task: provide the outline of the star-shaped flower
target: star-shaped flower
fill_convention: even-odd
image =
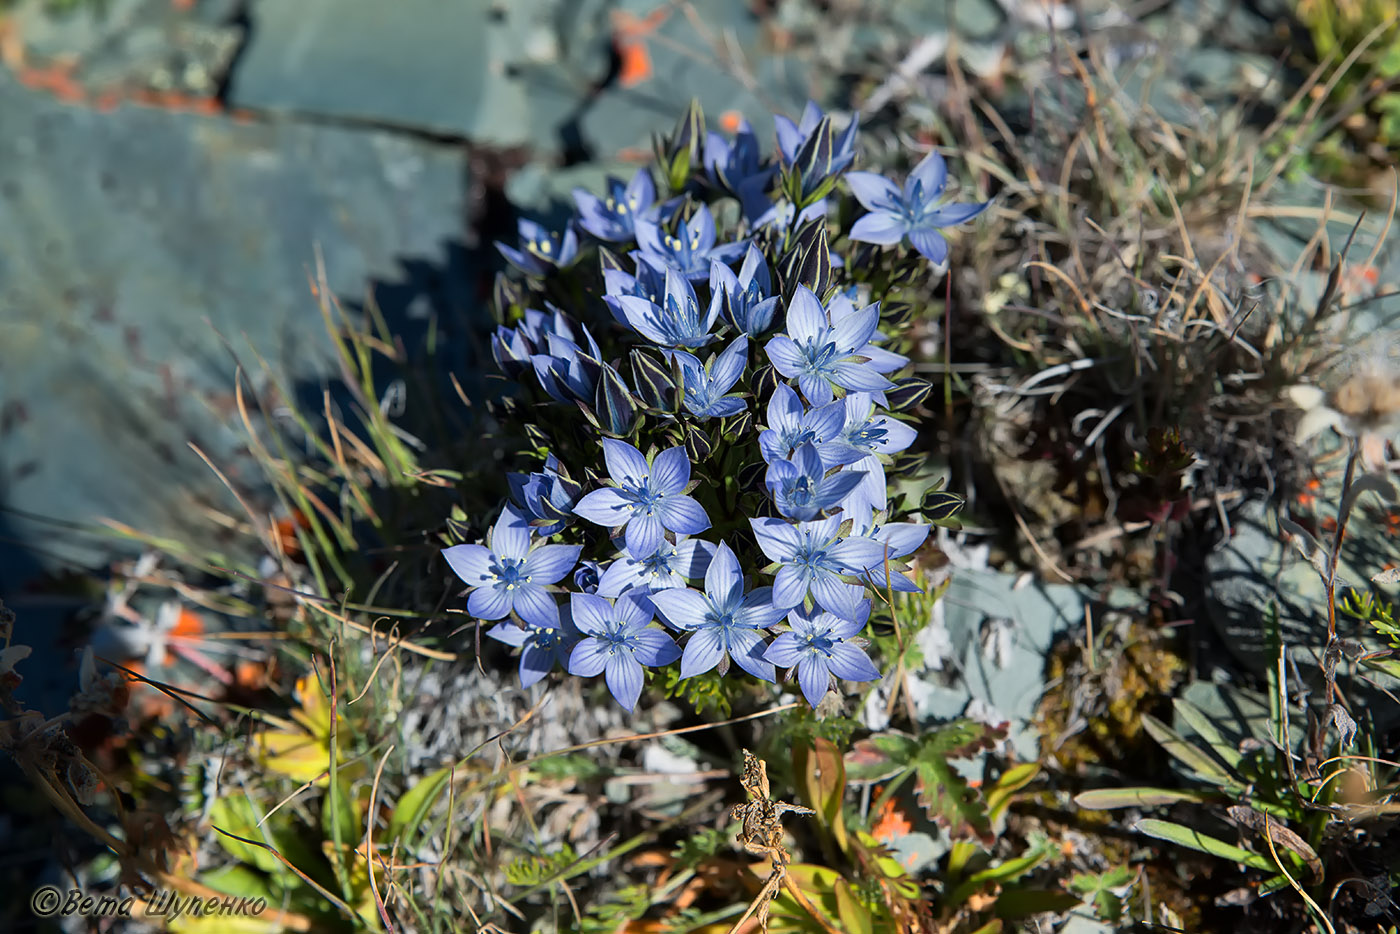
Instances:
[[[648,168],[642,167],[627,184],[612,176],[606,178],[607,195],[602,199],[583,188],[575,188],[572,194],[579,213],[579,227],[601,240],[612,242],[619,242],[634,239],[635,218],[652,206],[656,195],[655,186]]]
[[[765,659],[780,668],[795,669],[804,696],[814,708],[829,690],[832,676],[848,680],[861,681],[876,681],[882,676],[859,645],[853,641],[859,631],[864,628],[870,609],[870,601],[864,600],[855,619],[843,619],[830,613],[796,609],[787,616],[792,630],[779,635],[766,650]]]
[[[603,673],[609,691],[621,706],[631,712],[640,696],[643,683],[643,667],[668,665],[681,656],[681,650],[665,632],[652,626],[653,614],[647,595],[640,591],[630,591],[613,602],[595,595],[571,594],[571,610],[575,625],[585,637],[573,647],[568,664],[569,673],[587,678]]]
[[[875,332],[879,318],[878,304],[872,304],[834,323],[830,321],[820,301],[806,286],[799,285],[789,303],[786,332],[770,339],[764,348],[775,369],[785,378],[796,379],[804,397],[811,405],[823,405],[833,400],[835,387],[850,391],[882,392],[895,385],[867,364],[868,358],[857,354]]]
[[[683,447],[679,446],[660,452],[650,464],[636,447],[623,441],[603,438],[604,457],[613,486],[593,491],[584,496],[575,508],[575,513],[590,521],[610,528],[625,527],[625,543],[628,553],[635,558],[644,558],[655,553],[664,539],[665,530],[690,536],[710,528],[710,520],[698,502],[684,492],[690,481],[691,464]]]
[[[718,667],[720,674],[725,675],[730,658],[753,676],[769,681],[775,680],[775,669],[762,657],[766,645],[759,632],[782,619],[783,611],[772,606],[770,587],[762,587],[745,594],[743,577],[736,558],[728,545],[720,542],[706,573],[704,594],[691,589],[675,589],[652,593],[651,600],[666,621],[674,627],[690,633],[682,658],[680,678],[689,678]]]
[[[845,177],[855,197],[870,212],[855,223],[848,234],[851,240],[887,245],[898,243],[906,237],[918,252],[938,266],[945,265],[949,246],[938,230],[970,220],[986,209],[992,202],[938,204],[946,186],[947,168],[943,158],[937,151],[933,151],[911,171],[902,189],[881,175],[865,172],[849,172]]]
[[[443,555],[459,578],[473,588],[468,599],[468,613],[482,620],[501,620],[514,610],[527,624],[551,628],[560,624],[557,604],[546,588],[566,576],[577,562],[582,546],[566,545],[542,545],[531,549],[531,528],[511,507],[506,507],[490,533],[487,546],[462,544],[443,549]]]

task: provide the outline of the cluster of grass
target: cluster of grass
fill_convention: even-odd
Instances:
[[[111,851],[110,880],[267,900],[248,930],[525,930],[726,932],[762,913],[771,932],[936,931],[987,934],[1078,910],[1107,922],[1189,930],[1233,904],[1265,930],[1394,930],[1396,766],[1383,729],[1347,701],[1360,678],[1394,684],[1395,660],[1322,633],[1324,697],[1302,693],[1277,636],[1268,735],[1231,738],[1192,705],[1168,700],[1187,668],[1165,622],[1174,604],[1103,628],[1052,661],[1041,761],[1019,763],[1005,752],[1003,729],[964,719],[928,726],[915,717],[907,678],[949,573],[932,549],[920,556],[929,594],[889,599],[889,623],[873,631],[876,656],[894,677],[889,728],[872,734],[843,712],[760,706],[706,678],[648,682],[654,723],[624,723],[564,680],[540,700],[514,686],[512,664],[456,608],[436,551],[472,529],[506,491],[493,454],[522,446],[488,408],[438,381],[431,354],[410,357],[373,307],[359,320],[342,314],[320,279],[315,292],[341,358],[341,389],[310,411],[287,405],[291,391],[252,392],[240,375],[237,407],[267,484],[259,490],[229,486],[243,510],[212,523],[237,540],[225,550],[135,536],[166,557],[140,583],[243,620],[266,637],[256,680],[193,690],[148,672],[87,678],[70,711],[49,719],[9,697],[25,655],[0,618],[0,742],[57,810]],[[926,309],[924,367],[944,383],[925,410],[978,526],[991,528],[1007,562],[1065,579],[1170,590],[1184,559],[1181,530],[1243,498],[1297,484],[1307,460],[1294,443],[1286,387],[1313,380],[1344,354],[1345,264],[1323,225],[1293,270],[1279,269],[1258,239],[1255,225],[1285,210],[1269,199],[1307,127],[1298,120],[1251,128],[1245,106],[1189,125],[1152,112],[1092,43],[1055,48],[1032,111],[987,98],[950,63],[954,107],[917,133],[962,140],[974,171],[997,192],[996,221],[960,250],[945,294],[911,282],[902,299]],[[1392,605],[1337,583],[1337,556],[1359,495],[1394,495],[1383,478],[1357,470],[1353,443],[1330,542],[1299,537],[1325,583],[1328,619],[1348,614],[1396,650],[1400,637]],[[741,799],[740,748],[767,764],[772,798],[804,805],[756,863],[736,854],[726,805]],[[128,689],[174,701],[162,730],[138,730],[123,755],[100,765],[63,732],[87,716],[117,717]],[[919,823],[951,844],[933,870],[911,875],[890,846]],[[1187,851],[1217,862],[1206,896],[1172,872]],[[1305,305],[1289,283],[1307,262],[1332,272],[1322,298]],[[646,766],[644,749],[714,765],[680,776]],[[1148,785],[1132,760],[1180,763],[1181,780]],[[227,919],[183,918],[174,930],[227,931]],[[1139,818],[1124,828],[1101,818],[1122,808]]]

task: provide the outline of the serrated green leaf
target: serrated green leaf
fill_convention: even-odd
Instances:
[[[889,732],[871,736],[856,743],[845,756],[846,780],[864,784],[887,780],[907,768],[912,761],[919,746],[913,738],[896,733]]]
[[[929,756],[920,758],[915,767],[917,779],[915,790],[918,802],[925,810],[929,818],[947,830],[951,838],[956,840],[974,838],[988,847],[994,840],[990,820],[985,803],[980,796],[943,757]]]

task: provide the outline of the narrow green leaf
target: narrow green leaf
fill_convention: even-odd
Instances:
[[[1147,818],[1138,821],[1132,829],[1151,837],[1180,845],[1203,853],[1265,871],[1276,871],[1277,867],[1270,859],[1174,822]]]
[[[452,771],[450,767],[445,767],[422,779],[401,796],[390,817],[388,836],[391,841],[400,840],[407,846],[413,839],[412,832],[421,827],[429,811],[448,784]]]
[[[1243,757],[1238,750],[1229,744],[1204,712],[1182,698],[1177,698],[1174,702],[1174,707],[1183,720],[1208,744],[1213,752],[1222,759],[1230,769],[1237,769]]]
[[[1143,713],[1142,721],[1145,731],[1165,749],[1168,754],[1180,761],[1205,781],[1234,790],[1240,790],[1240,786],[1226,770],[1206,753],[1151,715]]]
[[[1182,802],[1202,803],[1208,800],[1208,796],[1192,791],[1179,791],[1146,787],[1128,787],[1096,789],[1080,793],[1074,799],[1077,806],[1087,810],[1099,810],[1129,807],[1140,807],[1172,804]]]

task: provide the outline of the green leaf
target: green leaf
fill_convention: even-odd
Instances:
[[[832,835],[843,851],[847,848],[847,836],[843,818],[842,803],[846,785],[845,765],[839,750],[830,740],[818,737],[810,744],[798,744],[794,746],[793,763],[803,797],[808,805],[816,811],[818,820]]]
[[[995,823],[1009,806],[1014,794],[1030,783],[1039,774],[1040,766],[1038,762],[1028,762],[1015,766],[1003,773],[986,795],[989,818]]]
[[[1080,793],[1074,799],[1077,806],[1089,810],[1098,810],[1128,807],[1139,807],[1170,804],[1188,801],[1198,803],[1206,801],[1208,797],[1198,792],[1180,791],[1146,787],[1096,789]]]
[[[1009,889],[998,895],[993,911],[1000,920],[1016,921],[1047,912],[1062,913],[1074,908],[1081,902],[1078,897],[1062,891],[1038,889]]]
[[[445,767],[423,778],[401,796],[390,817],[388,836],[390,841],[402,841],[407,847],[413,840],[412,833],[422,825],[429,811],[447,785],[452,773],[451,767]]]
[[[1167,753],[1184,764],[1205,781],[1236,791],[1242,790],[1232,776],[1220,765],[1207,754],[1149,714],[1142,714],[1142,723],[1146,732],[1163,747]]]
[[[210,807],[209,820],[212,825],[238,837],[271,843],[257,823],[259,818],[255,807],[244,793],[235,792],[225,797],[217,798]],[[215,839],[223,849],[236,859],[273,875],[280,875],[286,871],[280,861],[269,851],[243,843],[222,834],[216,834]]]
[[[281,895],[269,885],[269,878],[244,863],[222,866],[199,875],[199,882],[220,893],[253,899],[261,897],[274,904],[281,902]]]
[[[994,842],[990,820],[985,803],[980,796],[942,756],[931,755],[921,758],[915,768],[917,779],[915,789],[917,799],[931,820],[946,828],[952,840],[975,838],[987,847]]]
[[[337,782],[338,793],[328,793],[322,800],[322,826],[326,841],[339,839],[344,844],[358,840],[363,834],[363,825],[357,802],[353,794],[350,779],[340,776]]]
[[[1237,769],[1243,757],[1236,748],[1229,744],[1204,712],[1182,698],[1177,698],[1174,702],[1174,707],[1182,719],[1193,728],[1196,732],[1225,763],[1232,770]]]
[[[899,733],[889,732],[872,736],[856,742],[845,758],[846,777],[848,781],[864,784],[887,780],[907,768],[914,758],[919,746],[914,739]]]
[[[1270,859],[1176,823],[1162,820],[1146,818],[1138,821],[1132,829],[1149,836],[1189,848],[1204,853],[1261,870],[1276,871],[1277,867]]]
[[[848,934],[874,934],[874,921],[870,912],[855,896],[845,879],[839,879],[834,888],[837,907],[837,915],[842,924],[842,931]]]

